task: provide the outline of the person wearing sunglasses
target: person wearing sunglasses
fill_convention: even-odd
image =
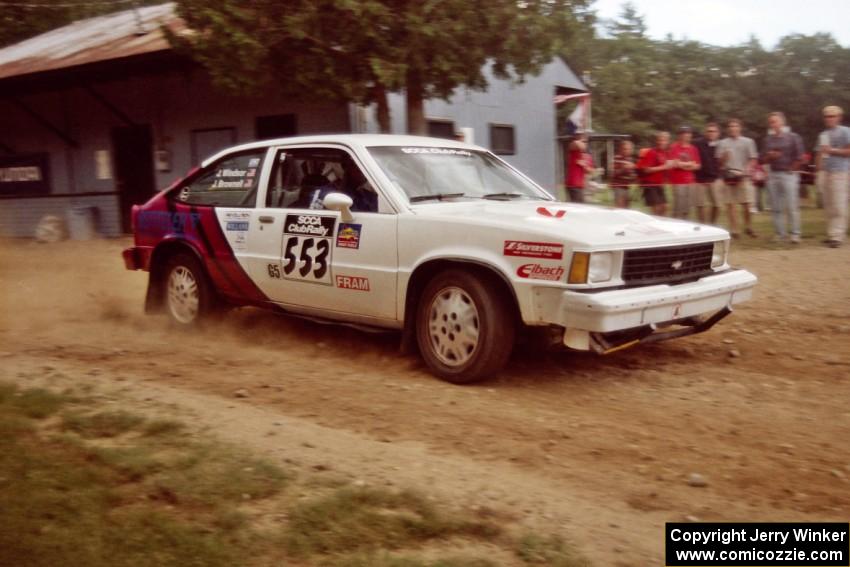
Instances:
[[[842,125],[843,111],[839,106],[826,106],[823,110],[823,118],[826,129],[819,136],[818,147],[817,168],[824,173],[824,207],[827,224],[827,237],[824,243],[833,248],[839,247],[846,237],[848,225],[848,182],[850,182],[850,128]]]

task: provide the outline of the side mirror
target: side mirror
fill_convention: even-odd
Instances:
[[[326,209],[340,211],[342,221],[349,222],[353,220],[351,209],[353,202],[349,196],[342,193],[338,193],[334,192],[325,196],[323,200],[323,205]]]

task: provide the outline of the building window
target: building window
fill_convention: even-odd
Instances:
[[[428,135],[432,137],[450,139],[455,139],[455,126],[453,121],[447,120],[428,120],[427,125]]]
[[[490,141],[491,151],[498,155],[513,155],[516,153],[515,142],[515,131],[514,126],[508,125],[504,125],[490,124]]]
[[[295,136],[297,133],[297,123],[295,114],[282,114],[278,115],[260,116],[255,119],[255,132],[257,140],[265,140]]]
[[[221,127],[219,128],[196,129],[191,131],[191,156],[193,164],[199,164],[205,159],[212,156],[219,151],[227,148],[235,144],[237,139],[236,133],[236,129],[232,127]]]

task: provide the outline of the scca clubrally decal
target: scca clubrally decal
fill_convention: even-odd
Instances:
[[[285,219],[282,252],[282,274],[283,278],[328,285],[333,285],[331,270],[332,243],[336,221],[335,217],[310,214],[288,214]]]

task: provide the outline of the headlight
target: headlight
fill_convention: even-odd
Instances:
[[[589,265],[588,283],[598,283],[610,280],[612,276],[613,266],[613,254],[610,252],[596,252],[591,254]]]
[[[584,252],[574,252],[572,258],[568,279],[568,283],[572,284],[599,283],[609,281],[612,277],[613,273],[614,255],[610,252],[596,252],[592,253]]]
[[[711,267],[715,268],[723,266],[727,260],[729,245],[729,240],[725,240],[721,241],[715,241],[713,251],[711,262]]]

